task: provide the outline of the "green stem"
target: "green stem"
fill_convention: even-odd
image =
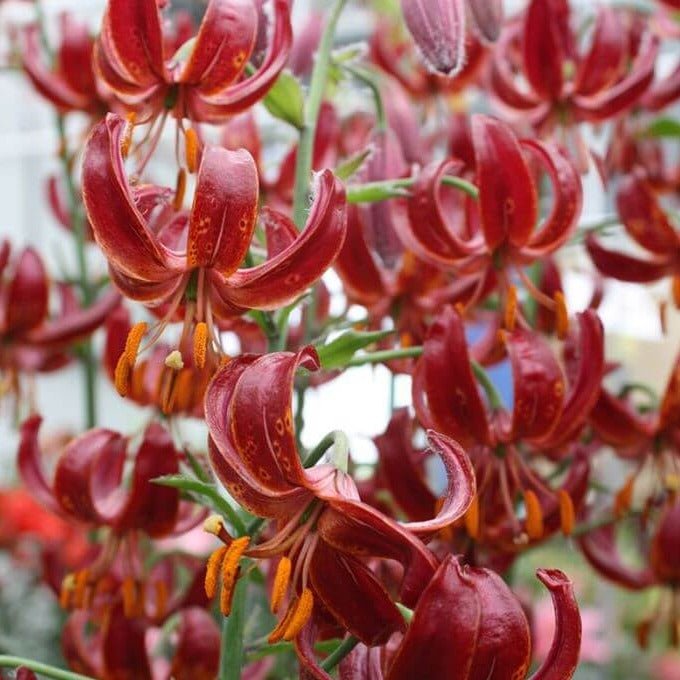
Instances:
[[[327,672],[335,668],[356,646],[360,642],[355,636],[349,636],[327,657],[321,662],[321,668]]]
[[[358,80],[368,87],[371,91],[375,105],[376,122],[375,129],[382,132],[386,130],[387,126],[387,122],[386,115],[380,90],[378,83],[374,74],[367,70],[348,64],[343,64],[343,68]]]
[[[92,677],[72,672],[28,659],[20,657],[5,655],[0,655],[0,667],[11,668],[25,667],[30,670],[50,678],[54,678],[58,680],[94,680]]]
[[[245,621],[245,611],[247,588],[247,576],[238,580],[233,597],[231,614],[223,620],[220,651],[219,680],[240,680],[244,657],[243,632]]]
[[[305,108],[305,117],[304,124],[301,130],[296,162],[293,211],[293,218],[299,230],[303,227],[306,218],[310,177],[312,169],[312,154],[318,118],[328,78],[331,53],[336,28],[338,20],[347,0],[337,0],[331,11],[318,48]]]
[[[88,307],[92,304],[95,292],[89,280],[86,252],[86,223],[79,195],[72,174],[69,160],[68,141],[66,133],[64,116],[58,115],[56,121],[60,147],[60,157],[63,175],[66,185],[75,246],[78,272],[78,282],[83,306]],[[96,384],[97,376],[97,369],[91,339],[83,341],[80,356],[84,379],[86,427],[90,428],[95,426],[97,421]]]
[[[304,461],[303,464],[305,468],[312,468],[320,460],[325,453],[336,441],[340,436],[344,437],[343,433],[339,431],[334,431],[327,434],[307,456]]]
[[[345,366],[352,367],[365,365],[379,363],[394,359],[411,358],[422,356],[423,348],[420,346],[367,353],[353,358]]]
[[[415,184],[416,176],[402,179],[379,181],[347,186],[347,203],[369,203],[381,201],[397,197],[404,197],[409,195],[407,190]],[[444,176],[441,181],[444,185],[456,188],[473,198],[478,198],[478,189],[471,183],[458,177]]]
[[[503,403],[499,394],[485,369],[477,362],[471,359],[470,363],[472,370],[477,380],[481,385],[485,392],[491,406],[493,410],[497,410],[503,407]]]

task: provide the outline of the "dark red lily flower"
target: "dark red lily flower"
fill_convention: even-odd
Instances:
[[[411,199],[399,199],[395,225],[404,244],[427,262],[456,269],[459,273],[476,276],[477,288],[466,304],[471,309],[488,289],[488,276],[496,277],[504,301],[507,325],[513,327],[518,298],[511,276],[516,275],[538,302],[560,312],[563,322],[562,334],[566,332],[566,312],[563,295],[554,301],[540,293],[523,271],[524,267],[551,254],[566,242],[576,227],[582,204],[582,189],[580,179],[574,167],[555,146],[531,140],[518,140],[507,125],[490,117],[474,115],[471,124],[471,139],[474,152],[479,201],[475,203],[456,190],[441,186],[442,177],[460,172],[463,163],[456,160],[433,163],[424,168],[413,187]],[[526,152],[546,170],[553,186],[553,209],[538,228],[538,197],[537,182],[530,169]]]
[[[462,566],[456,557],[449,556],[442,563],[420,597],[407,631],[394,649],[379,650],[360,645],[340,663],[339,676],[340,680],[410,680],[419,676],[431,680],[508,680],[525,680],[531,660],[531,644],[529,624],[521,604],[501,578],[493,571]],[[531,676],[531,680],[569,680],[577,669],[581,640],[581,618],[570,581],[561,571],[540,569],[536,575],[551,593],[556,617],[556,630],[550,653],[538,670]],[[311,679],[329,680],[330,676],[317,666],[310,646],[303,657],[305,671]]]
[[[586,243],[591,259],[602,274],[619,280],[640,283],[648,283],[671,277],[673,281],[672,287],[674,303],[680,307],[680,237],[670,218],[664,211],[660,203],[659,198],[642,170],[637,168],[631,175],[622,180],[617,193],[617,206],[619,215],[628,235],[640,246],[650,253],[650,257],[645,259],[635,256],[617,252],[603,247],[592,233],[587,238]]]
[[[37,500],[54,513],[76,523],[109,529],[108,536],[97,558],[83,570],[65,577],[60,598],[64,608],[86,609],[96,605],[99,597],[108,598],[113,594],[105,587],[114,567],[121,570],[119,581],[127,615],[136,615],[144,600],[141,596],[147,586],[145,568],[140,558],[136,534],[140,531],[155,538],[181,533],[196,525],[204,515],[189,503],[180,500],[178,490],[151,483],[157,477],[178,472],[180,454],[176,451],[169,433],[159,425],[153,424],[146,429],[136,454],[128,488],[123,478],[130,440],[119,433],[101,428],[90,430],[66,445],[59,455],[51,483],[46,479],[42,464],[38,434],[42,418],[33,415],[22,425],[18,461],[19,472],[24,483]]]
[[[553,490],[531,466],[532,459],[522,449],[555,453],[576,440],[598,396],[604,367],[602,326],[596,314],[590,311],[577,315],[578,321],[565,376],[546,341],[535,332],[519,328],[506,335],[505,342],[513,373],[514,403],[511,414],[498,403],[486,406],[480,394],[469,356],[462,317],[447,307],[431,328],[424,344],[423,356],[416,365],[413,384],[413,399],[417,414],[423,426],[435,428],[470,447],[477,477],[478,497],[466,519],[466,528],[472,537],[508,551],[520,549],[530,540],[539,540],[560,528],[568,534],[574,521],[574,509],[581,505],[586,494],[589,469],[587,458],[574,449],[575,460],[560,490]],[[516,515],[514,498],[523,497],[526,511],[524,519]]]
[[[598,7],[591,45],[586,51],[579,50],[576,30],[572,30],[570,6],[567,0],[532,0],[522,20],[507,30],[501,40],[492,62],[490,84],[495,95],[503,106],[527,119],[544,134],[551,134],[556,127],[563,127],[566,136],[573,135],[572,154],[582,169],[587,165],[587,152],[574,125],[583,121],[600,122],[617,116],[637,103],[652,82],[659,40],[650,33],[639,36],[639,27],[632,18],[627,24],[625,15],[606,5]]]
[[[209,147],[204,150],[197,175],[197,183],[191,210],[185,211],[169,189],[148,185],[132,186],[124,173],[121,143],[126,123],[112,113],[94,129],[85,150],[83,176],[83,198],[96,239],[108,259],[112,280],[126,297],[142,302],[161,318],[155,340],[166,324],[184,318],[184,337],[193,338],[195,364],[201,369],[212,354],[217,362],[221,353],[216,323],[236,317],[249,308],[273,310],[294,301],[325,273],[342,246],[346,225],[344,188],[328,169],[317,176],[314,202],[305,228],[300,234],[287,216],[267,208],[261,213],[272,256],[260,265],[238,269],[247,256],[258,217],[258,178],[254,161],[248,152]],[[144,330],[136,325],[134,342],[126,351],[128,367],[132,369]],[[170,367],[180,367],[177,355]],[[287,243],[280,251],[275,244]]]
[[[109,109],[103,91],[97,85],[92,66],[92,55],[94,40],[85,24],[79,22],[66,12],[60,15],[61,40],[55,51],[55,66],[50,66],[41,46],[40,29],[37,25],[30,26],[26,31],[25,47],[23,57],[23,67],[36,90],[61,112],[80,111],[99,117]]]
[[[264,14],[255,0],[213,0],[209,2],[195,41],[188,41],[174,54],[168,52],[163,30],[163,21],[157,0],[109,0],[104,17],[101,33],[94,49],[94,60],[97,76],[123,105],[143,119],[154,118],[163,112],[171,112],[177,119],[188,118],[193,121],[216,123],[246,109],[263,97],[273,84],[286,62],[292,39],[288,0],[273,0],[274,25],[266,54],[254,68],[252,75],[244,75],[253,57]]]
[[[370,645],[383,644],[393,632],[404,629],[403,620],[387,591],[363,561],[369,557],[394,559],[404,567],[399,596],[407,606],[413,606],[437,567],[434,557],[417,537],[429,537],[462,515],[474,495],[473,471],[463,450],[454,442],[433,432],[429,433],[430,444],[442,458],[448,474],[448,487],[436,517],[402,526],[360,501],[355,484],[347,474],[327,463],[304,470],[296,447],[291,409],[294,376],[298,368],[317,369],[319,363],[312,347],[295,354],[283,353],[237,358],[217,373],[206,394],[206,419],[210,434],[210,458],[215,474],[236,501],[250,512],[275,522],[276,532],[266,542],[251,546],[249,537],[230,539],[220,521],[206,528],[219,536],[228,546],[217,551],[209,563],[206,587],[215,593],[218,569],[222,566],[222,611],[228,613],[241,555],[262,559],[279,557],[272,595],[272,609],[276,614],[288,599],[287,614],[269,639],[294,639],[313,615],[323,616]]]
[[[20,398],[21,390],[19,378],[22,373],[48,372],[61,368],[71,360],[70,349],[79,341],[88,337],[103,323],[107,315],[119,304],[120,296],[114,292],[104,294],[90,308],[81,309],[74,292],[68,285],[60,284],[56,286],[60,301],[60,310],[55,314],[50,313],[49,304],[52,290],[47,271],[39,254],[31,246],[24,249],[13,259],[9,242],[3,241],[0,245],[0,295],[2,302],[0,313],[0,370],[3,374],[3,393],[11,392]]]

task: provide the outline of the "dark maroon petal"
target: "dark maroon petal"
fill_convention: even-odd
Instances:
[[[339,680],[384,680],[381,663],[382,650],[379,648],[358,644],[350,654],[343,659],[339,665],[338,674]]]
[[[187,249],[187,268],[209,267],[228,277],[239,267],[248,251],[256,222],[258,199],[258,174],[252,157],[246,150],[230,151],[216,146],[207,146],[202,153],[193,204],[190,215]]]
[[[586,239],[586,247],[593,262],[599,271],[606,276],[625,281],[637,283],[648,283],[656,281],[674,273],[675,267],[675,255],[645,260],[610,250],[602,247],[593,235],[589,235]]]
[[[60,17],[61,41],[58,52],[58,63],[59,69],[65,80],[74,91],[86,96],[96,95],[96,87],[93,72],[91,66],[92,53],[94,41],[88,29],[87,25],[76,20],[71,14],[64,12]]]
[[[654,575],[649,567],[638,568],[626,565],[617,545],[616,534],[616,526],[612,524],[590,531],[579,539],[579,544],[584,555],[588,561],[600,575],[628,589],[635,590],[640,590],[648,587],[654,583]]]
[[[581,617],[573,591],[572,583],[564,573],[555,569],[538,569],[537,576],[550,592],[555,613],[555,631],[551,648],[548,655],[538,670],[531,676],[531,680],[568,680],[573,677],[578,664],[581,644]]]
[[[433,71],[451,77],[455,76],[463,66],[465,58],[465,9],[463,0],[402,0],[401,7],[405,22],[428,68]]]
[[[475,153],[481,225],[488,248],[492,250],[507,240],[516,248],[525,245],[534,229],[538,214],[536,187],[518,141],[510,127],[496,119],[476,114],[472,119],[472,136]]]
[[[137,680],[151,680],[152,676],[151,669],[145,643],[146,626],[142,618],[129,618],[124,615],[122,604],[118,604],[109,613],[103,631],[102,650],[101,650],[104,668],[104,677],[117,678],[133,678]]]
[[[602,388],[592,410],[589,419],[598,436],[606,443],[614,447],[618,455],[625,455],[627,449],[635,455],[639,454],[639,449],[647,444],[654,435],[655,429],[654,423],[638,414],[633,406],[622,400],[617,399]]]
[[[423,415],[418,407],[422,396],[426,396],[426,404],[429,417],[425,416],[427,425],[465,444],[472,442],[489,443],[491,437],[484,405],[476,382],[471,370],[463,322],[458,313],[451,308],[446,308],[431,326],[424,344],[423,355],[419,362],[422,372],[420,381],[414,383],[414,403],[419,416]]]
[[[434,557],[415,536],[395,522],[373,508],[359,501],[335,498],[328,501],[330,507],[324,511],[318,522],[317,529],[321,538],[333,548],[347,554],[364,557],[371,556],[397,560],[405,568],[400,590],[402,601],[408,606],[413,606],[435,569]]]
[[[41,258],[37,251],[30,247],[22,250],[6,291],[6,297],[4,301],[5,314],[4,323],[4,331],[8,334],[25,332],[41,324],[48,314],[48,282],[47,273]]]
[[[366,566],[357,559],[328,547],[322,539],[315,549],[310,566],[310,576],[314,594],[320,598],[324,605],[343,628],[370,646],[384,644],[394,632],[401,631],[405,628],[404,620],[385,589]]]
[[[42,454],[38,439],[39,430],[42,420],[41,416],[35,415],[29,418],[21,425],[20,434],[20,442],[18,451],[17,462],[18,471],[23,483],[34,498],[49,510],[55,512],[59,512],[60,508],[52,489],[46,479],[41,460]]]

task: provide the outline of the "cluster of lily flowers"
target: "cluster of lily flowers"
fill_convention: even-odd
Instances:
[[[292,0],[208,0],[201,20],[163,0],[108,0],[98,32],[66,14],[53,40],[38,9],[36,23],[14,33],[15,62],[57,115],[62,173],[47,180],[47,199],[57,221],[73,239],[80,267],[76,276],[52,279],[39,252],[3,243],[0,249],[0,387],[21,421],[17,468],[24,490],[4,494],[0,527],[4,545],[14,550],[27,535],[41,537],[40,570],[67,616],[62,631],[62,655],[73,673],[106,680],[299,677],[353,680],[517,680],[530,676],[533,659],[530,609],[512,591],[511,568],[517,557],[562,534],[602,578],[633,590],[664,586],[667,595],[636,623],[639,646],[680,643],[680,358],[660,400],[632,385],[613,391],[618,365],[607,358],[599,308],[609,278],[641,284],[667,282],[660,322],[680,306],[679,163],[666,137],[677,142],[678,124],[668,113],[680,98],[680,2],[665,0],[640,8],[606,5],[578,11],[566,0],[529,0],[516,15],[505,16],[500,0],[401,0],[402,4],[336,1],[292,31]],[[376,438],[377,464],[358,476],[344,434],[334,431],[308,451],[301,443],[304,395],[359,365],[379,363],[412,381],[412,407],[395,409],[385,432]],[[40,429],[57,425],[37,412],[31,378],[80,361],[88,390],[88,429],[77,436],[47,437]],[[577,671],[582,623],[570,577],[548,564],[536,574],[552,598],[556,626],[552,646],[531,679],[568,680]],[[96,426],[96,372],[106,375],[122,399],[147,409],[148,423],[142,432],[119,432]],[[583,174],[594,167],[632,247],[582,226]],[[571,309],[562,284],[566,252],[581,249],[595,291],[586,309]],[[337,17],[356,10],[375,18],[360,44],[336,46]],[[630,471],[620,488],[607,488],[592,473],[600,456],[612,451]],[[203,449],[190,451],[177,433],[184,420],[200,420],[208,431]],[[512,405],[505,405],[487,369],[505,363],[512,369]],[[271,128],[286,129],[297,138],[272,173]],[[214,542],[211,554],[182,549],[181,537],[201,525]],[[617,549],[619,530],[633,531],[641,556],[630,565]],[[106,257],[108,275],[95,281],[86,265],[94,250]],[[447,484],[437,493],[430,474],[437,458]],[[25,659],[17,677],[51,672]],[[86,121],[86,134],[70,139],[65,122]],[[328,291],[329,271],[340,279],[343,294]],[[171,187],[154,183],[158,174],[177,178]],[[226,353],[226,335],[241,349]],[[150,645],[153,631],[168,644]],[[175,153],[160,153],[172,137]]]

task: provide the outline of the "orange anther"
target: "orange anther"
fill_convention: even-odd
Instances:
[[[222,562],[221,577],[220,611],[227,617],[231,612],[231,607],[233,595],[240,570],[239,562],[250,542],[250,538],[246,536],[234,540],[227,549]]]
[[[193,338],[193,353],[195,365],[200,369],[204,369],[206,360],[208,333],[207,324],[204,322],[199,322],[196,326]]]
[[[560,515],[560,523],[562,531],[565,536],[570,536],[573,531],[575,523],[575,512],[572,498],[566,490],[560,489],[558,492],[558,496]]]
[[[130,382],[131,367],[128,361],[125,352],[119,358],[114,371],[114,384],[116,389],[120,396],[126,397],[129,392]]]
[[[199,149],[200,145],[196,131],[192,128],[189,128],[185,134],[185,153],[188,172],[193,174],[198,169],[199,153]]]
[[[126,159],[129,153],[132,141],[132,138],[134,127],[136,120],[136,114],[133,112],[129,112],[126,116],[126,121],[127,121],[121,142],[121,152],[123,159]]]
[[[526,532],[530,539],[535,540],[542,538],[544,531],[543,513],[537,495],[531,490],[524,491],[524,500],[526,511]]]
[[[631,474],[626,481],[623,487],[616,493],[614,501],[614,512],[617,517],[620,517],[628,513],[632,504],[635,478]]]
[[[479,538],[480,521],[479,504],[479,499],[477,495],[475,495],[464,516],[464,522],[467,532],[471,538],[475,539],[475,540]]]
[[[277,613],[285,597],[290,581],[292,565],[291,560],[285,555],[278,563],[272,588],[271,599],[270,603],[272,613]]]
[[[559,338],[562,339],[566,338],[569,328],[569,323],[568,312],[564,295],[560,290],[554,293],[555,311],[555,324],[556,332]]]
[[[132,368],[135,364],[140,344],[143,337],[146,334],[148,326],[146,322],[140,322],[131,327],[126,340],[124,355]]]
[[[75,584],[75,579],[74,574],[70,573],[63,578],[60,590],[59,602],[62,609],[69,609],[71,602],[71,596],[74,590]]]
[[[288,627],[293,617],[295,609],[295,603],[289,607],[284,616],[274,629],[271,632],[268,637],[268,643],[273,644],[282,640],[286,630]]]
[[[130,575],[123,580],[121,591],[123,602],[123,613],[126,618],[133,618],[137,613],[137,586],[134,580]]]
[[[284,641],[292,641],[300,632],[308,622],[312,614],[314,601],[311,589],[305,588],[302,592],[293,609],[293,613],[283,635]]]
[[[156,618],[160,620],[164,618],[167,611],[167,605],[169,596],[166,582],[162,580],[159,580],[155,582],[154,590],[155,588],[155,600]]]
[[[210,556],[207,563],[205,580],[204,584],[206,596],[210,599],[214,597],[217,591],[217,577],[225,555],[227,551],[227,547],[223,546],[214,551]]]
[[[186,171],[181,167],[178,171],[176,182],[176,189],[173,204],[174,211],[180,211],[183,205],[186,188]]]
[[[86,590],[88,585],[89,573],[87,569],[83,569],[75,575],[75,580],[73,597],[72,602],[74,608],[82,608],[84,604]]]
[[[517,290],[514,285],[510,285],[507,290],[507,294],[505,302],[504,315],[504,326],[508,331],[512,332],[515,327],[518,301],[517,298]]]

